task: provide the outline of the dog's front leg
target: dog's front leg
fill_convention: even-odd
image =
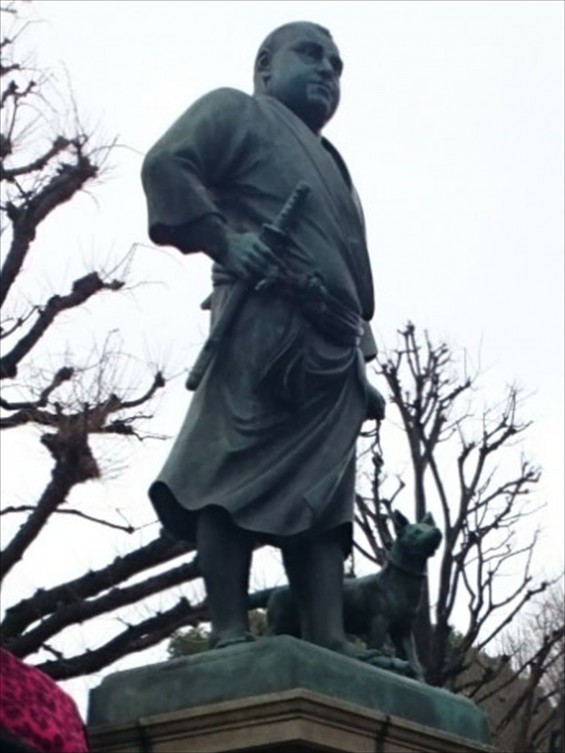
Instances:
[[[408,661],[414,671],[416,677],[420,682],[425,682],[425,678],[423,669],[418,657],[413,633],[411,625],[403,624],[404,625],[394,627],[390,633],[397,657]]]

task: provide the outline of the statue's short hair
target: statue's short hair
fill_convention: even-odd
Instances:
[[[304,21],[297,22],[289,22],[277,28],[266,37],[260,46],[255,59],[254,68],[254,81],[256,88],[260,83],[260,59],[263,52],[268,51],[273,54],[289,35],[302,27],[308,27],[317,31],[323,34],[333,41],[333,38],[328,29],[316,23]]]

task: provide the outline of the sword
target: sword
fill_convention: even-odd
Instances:
[[[212,327],[209,335],[188,376],[186,383],[186,388],[192,391],[196,390],[234,323],[247,295],[255,288],[262,285],[260,281],[251,285],[246,281],[239,280],[233,286],[232,292],[225,306]],[[289,230],[297,218],[298,212],[310,190],[310,186],[301,180],[295,188],[274,220],[262,226],[259,238],[273,250],[281,250],[288,242],[290,237]]]

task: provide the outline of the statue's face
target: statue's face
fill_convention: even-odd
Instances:
[[[286,37],[273,53],[265,66],[263,76],[264,92],[282,102],[307,124],[317,134],[330,119],[336,110],[340,100],[340,77],[343,66],[337,47],[326,35],[314,28],[305,26],[298,28]]]

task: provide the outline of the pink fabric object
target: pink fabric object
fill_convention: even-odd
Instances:
[[[26,664],[5,649],[0,648],[0,728],[24,744],[37,751],[48,753],[88,753],[88,747],[84,725],[74,701],[47,675],[35,668]]]

